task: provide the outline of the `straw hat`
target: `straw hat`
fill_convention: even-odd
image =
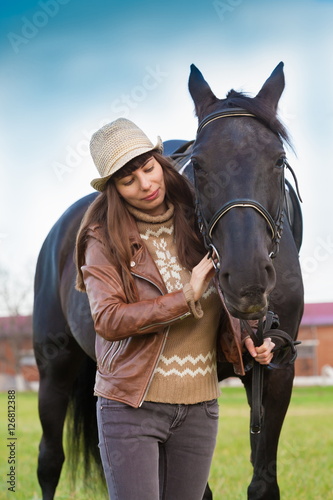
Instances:
[[[161,138],[157,137],[157,144],[154,146],[142,130],[129,120],[124,118],[120,118],[104,126],[94,133],[91,139],[90,146],[90,153],[101,177],[91,180],[91,186],[98,191],[103,191],[107,182],[113,174],[123,167],[127,162],[142,154],[151,151],[156,151],[162,154],[163,148]]]

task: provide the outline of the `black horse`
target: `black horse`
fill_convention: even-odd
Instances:
[[[287,333],[291,339],[296,339],[303,310],[303,288],[298,253],[301,242],[301,213],[296,209],[293,225],[289,220],[284,178],[284,170],[289,167],[283,146],[284,141],[289,142],[287,132],[277,118],[277,105],[284,88],[283,63],[279,63],[254,99],[231,90],[225,99],[217,99],[198,69],[192,65],[189,85],[199,122],[197,136],[192,153],[192,159],[200,218],[207,245],[213,245],[220,260],[218,280],[227,308],[232,315],[242,320],[259,319],[266,315],[268,308],[278,315],[281,330]],[[294,363],[288,363],[281,369],[265,369],[262,393],[262,405],[263,419],[261,433],[251,433],[251,458],[253,466],[253,477],[248,489],[248,497],[252,500],[279,500],[279,491],[276,474],[276,463],[278,440],[291,395],[294,375]],[[252,374],[249,370],[243,379],[250,406],[252,402]],[[219,379],[233,374],[229,366],[219,366]]]
[[[214,248],[219,260],[217,279],[224,296],[223,300],[231,314],[242,321],[263,318],[269,309],[278,315],[281,329],[292,339],[296,338],[303,309],[303,289],[298,257],[302,231],[301,215],[296,196],[290,185],[285,183],[284,170],[287,165],[282,140],[289,140],[286,133],[276,116],[276,108],[284,86],[283,66],[281,62],[266,82],[256,97],[251,98],[231,90],[226,99],[217,99],[197,68],[192,65],[189,86],[199,120],[198,134],[194,144],[182,145],[174,156],[185,167],[185,173],[194,180],[197,202],[198,215],[207,247]],[[38,259],[35,282],[34,321],[34,348],[40,374],[39,409],[43,432],[39,450],[38,475],[44,500],[53,500],[64,460],[62,437],[65,418],[69,402],[73,402],[73,429],[68,433],[73,443],[68,447],[75,453],[80,454],[79,443],[83,444],[86,473],[90,466],[90,453],[98,461],[97,437],[93,391],[95,371],[94,340],[95,334],[86,295],[74,290],[75,271],[73,256],[76,232],[85,211],[97,194],[91,194],[80,200],[68,209],[51,230],[44,243]],[[291,395],[294,373],[293,363],[287,363],[280,369],[265,369],[263,380],[261,408],[262,412],[261,433],[251,434],[253,477],[248,489],[248,498],[252,500],[278,500],[279,494],[276,473],[276,459],[279,436]],[[232,365],[221,362],[218,367],[219,380],[235,375]],[[242,378],[251,406],[252,402],[252,372],[250,368]],[[207,487],[204,500],[212,499],[211,490]],[[191,154],[191,162],[186,165],[189,150]]]

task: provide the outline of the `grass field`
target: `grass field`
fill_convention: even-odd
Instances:
[[[281,492],[281,500],[328,500],[333,498],[333,387],[314,387],[310,388],[295,388],[280,440],[278,462],[279,483]],[[220,424],[219,437],[211,471],[210,485],[214,493],[214,500],[245,500],[247,486],[251,476],[249,441],[248,437],[249,417],[244,389],[238,388],[225,388],[220,399]],[[37,395],[33,393],[16,393],[17,414],[16,419],[16,438],[15,446],[16,472],[16,492],[7,491],[6,475],[9,471],[7,441],[8,433],[7,410],[7,393],[0,393],[0,428],[1,436],[0,465],[1,476],[0,499],[31,500],[39,500],[41,496],[36,476],[37,453],[41,430],[37,414]],[[106,496],[101,493],[93,494],[87,491],[79,481],[75,492],[71,487],[68,471],[65,466],[57,491],[56,500],[67,500],[71,499],[84,500],[104,500]]]

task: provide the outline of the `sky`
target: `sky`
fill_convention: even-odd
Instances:
[[[92,133],[104,124],[122,116],[129,118],[142,128],[154,143],[158,134],[164,139],[194,139],[197,123],[187,85],[191,63],[199,68],[217,96],[223,99],[230,88],[245,91],[254,97],[279,61],[285,62],[286,87],[280,101],[280,116],[290,132],[296,152],[287,151],[289,161],[297,175],[303,200],[304,236],[300,257],[304,277],[306,302],[333,302],[333,214],[332,203],[333,171],[332,167],[333,149],[333,0],[240,0],[210,1],[199,0],[169,1],[43,0],[3,0],[0,17],[0,105],[0,280],[6,278],[6,292],[11,297],[5,300],[0,287],[0,314],[5,314],[7,305],[19,299],[21,312],[30,312],[32,300],[32,283],[37,256],[44,239],[54,223],[69,206],[81,197],[91,192],[90,181],[97,173],[89,154],[89,143]]]

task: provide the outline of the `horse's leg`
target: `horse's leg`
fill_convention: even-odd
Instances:
[[[62,442],[64,422],[70,395],[83,355],[82,351],[72,337],[64,334],[51,336],[55,343],[49,340],[49,342],[35,345],[35,352],[40,374],[39,401],[39,414],[42,427],[42,436],[39,449],[38,466],[38,479],[42,490],[43,500],[53,500],[65,457]],[[65,343],[61,344],[60,338],[67,339]]]
[[[206,491],[205,489],[204,495],[202,499],[203,500],[213,500],[213,497],[211,489],[210,488],[208,483],[206,486]]]
[[[53,386],[53,382],[47,376],[42,378],[40,382],[39,399],[39,412],[42,429],[42,436],[39,447],[38,466],[37,473],[40,486],[42,490],[43,500],[52,500],[59,480],[62,467],[64,460],[64,452],[62,446],[62,436],[64,421],[66,413],[68,401],[68,396],[65,394],[57,394]]]
[[[293,383],[294,373],[294,366],[283,369],[265,370],[264,379],[263,403],[264,413],[262,426],[260,434],[250,434],[251,448],[251,460],[253,467],[253,476],[250,484],[248,488],[248,500],[280,500],[280,495],[277,480],[277,472],[276,468],[277,460],[277,451],[279,438],[283,423],[290,401]],[[249,373],[244,382],[247,393],[249,404],[251,403],[252,386],[251,383],[251,373]]]

